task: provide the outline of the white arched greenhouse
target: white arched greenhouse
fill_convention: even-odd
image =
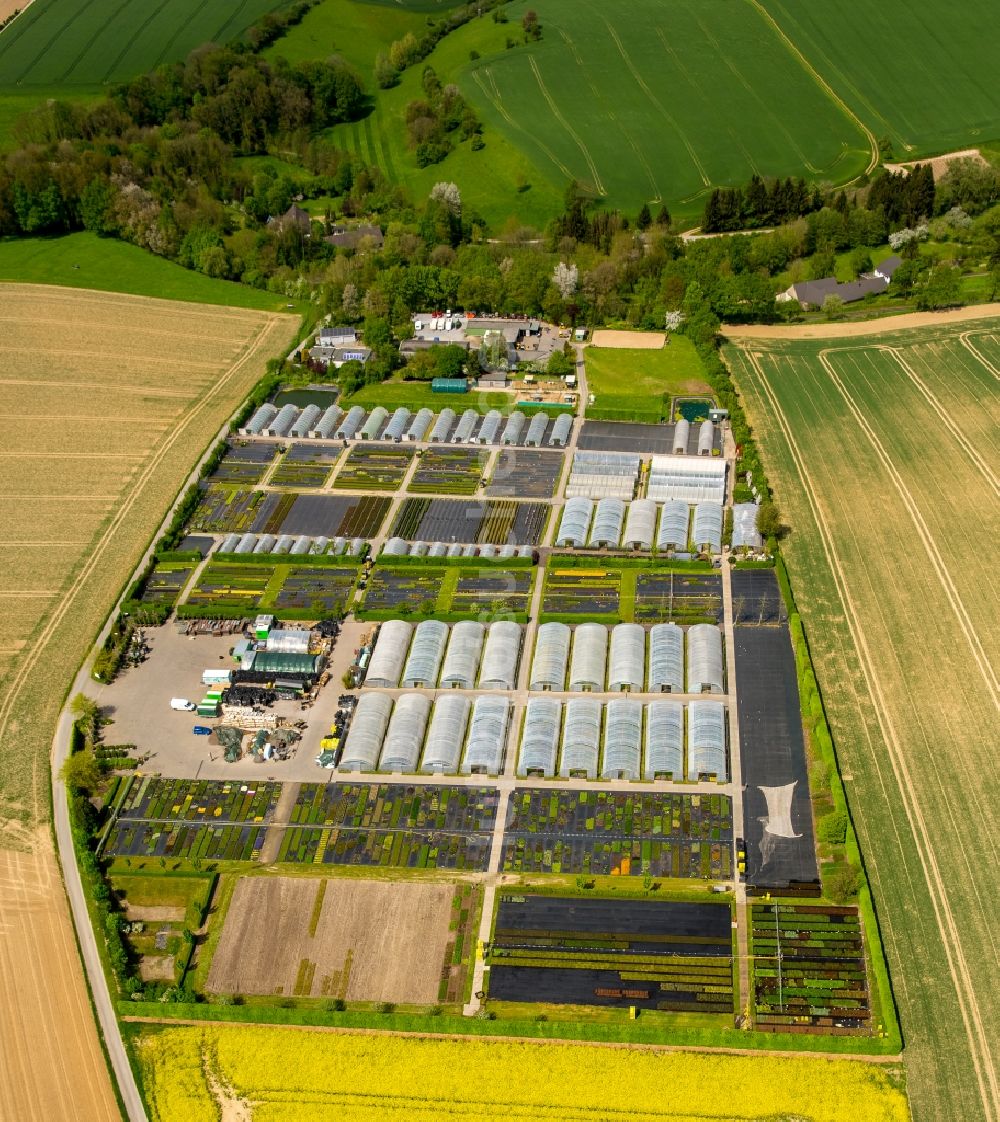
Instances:
[[[293,546],[294,538],[290,535],[283,534],[279,535],[272,552],[275,554],[288,554]]]
[[[711,455],[713,450],[714,438],[714,426],[712,421],[707,419],[701,422],[698,434],[698,455]]]
[[[549,446],[558,447],[565,447],[566,443],[569,438],[572,428],[573,419],[571,413],[562,413],[555,418],[552,431],[549,436],[547,442]]]
[[[552,777],[555,771],[562,712],[561,703],[553,699],[536,697],[529,700],[526,706],[517,771],[519,776],[537,775]]]
[[[308,436],[321,414],[320,406],[313,404],[309,404],[302,411],[292,425],[289,431],[289,436],[303,438]]]
[[[687,745],[688,756],[687,777],[691,782],[703,777],[715,778],[719,782],[725,782],[728,778],[726,758],[725,708],[721,702],[711,701],[693,701],[688,704],[688,722]]]
[[[344,414],[343,409],[337,405],[330,405],[323,413],[319,420],[315,422],[308,436],[317,439],[329,439],[333,437],[340,420]]]
[[[605,721],[602,778],[634,780],[639,778],[641,758],[642,705],[639,701],[625,700],[612,700],[605,706]]]
[[[310,536],[305,535],[301,535],[296,537],[290,552],[293,555],[305,555],[309,553],[311,542]]]
[[[413,632],[413,625],[403,620],[391,620],[382,624],[368,666],[365,681],[365,685],[387,688],[397,688]]]
[[[258,535],[251,532],[244,533],[234,551],[237,554],[249,554],[254,552],[259,539]]]
[[[393,413],[382,435],[382,439],[400,442],[408,426],[411,415],[410,410],[404,407],[399,407]]]
[[[403,671],[402,684],[403,688],[424,687],[434,687],[437,683],[443,656],[448,638],[448,625],[440,620],[423,620],[418,624],[414,633],[412,645]]]
[[[430,434],[429,440],[432,442],[445,442],[456,420],[456,414],[454,410],[449,407],[445,407],[438,415]]]
[[[448,547],[446,543],[442,542],[435,542],[430,545],[428,552],[428,556],[434,558],[447,556]]]
[[[467,409],[463,413],[451,438],[451,443],[465,443],[470,442],[479,417],[478,411],[471,409]]]
[[[593,779],[597,778],[602,712],[602,706],[599,701],[587,698],[573,698],[566,704],[559,775],[563,777],[582,777]]]
[[[282,437],[287,435],[299,414],[298,406],[287,404],[282,407],[274,418],[269,422],[264,430],[264,434],[273,437]]]
[[[277,539],[275,535],[269,534],[262,534],[253,549],[253,554],[266,554],[272,551],[276,543]]]
[[[633,623],[619,623],[612,629],[610,645],[608,683],[608,690],[612,692],[625,691],[639,692],[643,690],[645,674],[645,630],[641,625]]]
[[[759,508],[756,503],[743,503],[733,505],[733,523],[732,544],[733,548],[748,548],[756,550],[762,548],[763,540],[757,528],[757,516]]]
[[[440,696],[435,702],[426,737],[426,745],[420,770],[427,773],[455,773],[458,769],[472,705],[468,696],[457,693]]]
[[[608,643],[608,630],[603,624],[593,623],[585,623],[577,626],[573,633],[572,652],[569,671],[569,691],[574,692],[603,692],[606,678]]]
[[[534,653],[529,678],[529,689],[535,691],[547,690],[556,691],[564,691],[570,645],[571,631],[567,625],[559,622],[550,622],[541,625],[537,630]]]
[[[707,545],[711,553],[721,553],[723,522],[723,508],[721,504],[713,503],[700,503],[695,506],[692,533],[692,539],[699,550]]]
[[[365,417],[365,411],[363,407],[355,405],[351,407],[335,431],[334,435],[336,439],[351,439],[356,435]]]
[[[377,437],[385,425],[389,416],[388,410],[384,407],[378,405],[368,416],[360,430],[361,437],[367,439],[373,439]]]
[[[672,444],[672,450],[674,454],[682,455],[687,453],[688,445],[690,434],[690,424],[687,419],[681,418],[676,424]]]
[[[526,418],[524,414],[518,410],[510,414],[504,427],[500,442],[505,445],[512,445],[517,444],[523,430]]]
[[[657,550],[672,548],[686,549],[689,539],[690,508],[686,502],[675,500],[663,503],[659,529],[656,540]]]
[[[517,668],[521,644],[521,627],[512,621],[500,620],[490,624],[484,646],[480,674],[479,688],[486,690],[513,690],[516,684]]]
[[[471,714],[469,736],[461,767],[462,774],[498,774],[501,768],[509,713],[509,703],[507,698],[481,694],[475,701]]]
[[[224,554],[229,554],[235,552],[241,540],[242,535],[235,533],[229,533],[223,540],[216,552]]]
[[[657,518],[657,504],[649,499],[638,499],[629,504],[625,525],[623,544],[626,548],[641,550],[651,550],[654,542]]]
[[[383,547],[382,554],[389,556],[408,556],[410,552],[410,545],[405,539],[398,537],[392,537],[388,539]]]
[[[524,443],[526,447],[540,447],[548,424],[548,419],[544,413],[537,413],[530,421]]]
[[[649,631],[649,692],[665,692],[684,693],[684,634],[682,629],[674,623],[655,624]]]
[[[424,439],[426,434],[432,423],[434,415],[430,408],[425,407],[420,409],[411,421],[406,431],[405,435],[406,441],[420,441]]]
[[[452,628],[442,668],[440,684],[442,688],[472,689],[475,683],[485,638],[485,626],[478,621],[466,620],[457,623]]]
[[[263,403],[255,412],[243,428],[243,433],[247,435],[260,435],[270,423],[278,415],[278,410],[272,403]]]
[[[596,506],[593,523],[587,544],[594,547],[617,547],[621,537],[625,511],[625,503],[620,499],[612,497],[599,499]]]
[[[326,550],[329,544],[329,539],[325,536],[320,535],[312,540],[310,551],[314,555],[322,555]]]
[[[556,546],[580,548],[587,542],[588,532],[595,504],[588,498],[578,496],[567,500],[563,508],[556,540]]]
[[[363,693],[358,702],[347,735],[343,754],[339,766],[341,771],[374,771],[377,763],[393,705],[391,696],[383,693]]]
[[[699,624],[691,627],[687,633],[687,692],[692,694],[703,693],[724,693],[722,639],[720,628],[709,624]]]
[[[431,705],[430,697],[423,694],[408,694],[397,699],[387,729],[379,761],[379,772],[412,772],[416,771]]]
[[[479,431],[475,439],[479,444],[490,444],[495,443],[502,419],[501,413],[497,410],[490,410],[484,417]]]
[[[647,780],[665,779],[680,780],[684,774],[684,707],[682,703],[673,701],[654,701],[646,705],[645,749],[643,777]]]
[[[658,501],[679,500],[689,503],[708,501],[723,503],[725,498],[725,485],[726,463],[723,457],[691,457],[664,455],[655,455],[651,458],[647,497]]]

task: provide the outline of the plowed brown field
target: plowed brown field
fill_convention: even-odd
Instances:
[[[5,847],[0,853],[0,1037],[0,1119],[115,1118],[119,1117],[91,1016],[59,872],[47,828],[49,756],[55,726],[68,684],[193,463],[272,358],[290,343],[297,322],[290,317],[104,293],[15,284],[0,286],[0,410],[7,436],[0,457],[0,685],[0,825]]]

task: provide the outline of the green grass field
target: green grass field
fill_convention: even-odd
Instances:
[[[684,336],[674,336],[666,347],[651,350],[589,347],[584,352],[588,394],[594,397],[593,403],[587,405],[586,414],[592,419],[641,421],[653,423],[668,417],[671,395],[709,393],[710,388],[705,381],[703,365],[692,343]]]
[[[184,58],[192,49],[206,42],[224,43],[237,36],[268,11],[278,7],[281,0],[168,0],[34,0],[28,10],[0,35],[0,86],[92,87],[122,81],[149,70],[163,62]]]
[[[1000,440],[1000,319],[902,332],[890,328],[870,339],[748,339],[726,350],[790,532],[785,549],[839,755],[839,761],[872,886],[906,1044],[907,1079],[915,1119],[994,1119],[1000,993],[996,985],[995,906],[983,880],[995,870],[995,760],[1000,634],[986,521],[995,521]]]
[[[0,239],[0,281],[59,285],[75,288],[120,292],[162,298],[277,312],[301,312],[304,306],[289,307],[286,299],[236,283],[211,278],[168,261],[133,245],[87,233],[77,233],[58,238]]]
[[[996,21],[996,7],[992,0],[970,0],[957,9],[941,0],[928,0],[916,7],[902,0],[886,0],[876,6],[860,5],[854,0],[832,0],[821,7],[790,0],[762,0],[763,6],[827,82],[878,136],[890,136],[898,158],[931,155],[1000,137],[1000,87],[996,80],[996,35],[983,32]]]

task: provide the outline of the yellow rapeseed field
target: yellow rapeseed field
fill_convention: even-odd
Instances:
[[[307,1117],[313,1122],[437,1122],[497,1122],[501,1120],[568,1122],[659,1119],[680,1122],[793,1118],[802,1122],[908,1122],[906,1097],[885,1066],[847,1060],[686,1053],[571,1044],[317,1032],[284,1028],[235,1025],[169,1028],[140,1037],[138,1046],[152,1122],[200,1122],[222,1106],[239,1107],[255,1122],[288,1122]]]

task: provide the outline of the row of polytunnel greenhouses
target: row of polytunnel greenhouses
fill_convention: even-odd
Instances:
[[[687,549],[689,545],[715,553],[721,553],[724,513],[721,503],[705,502],[690,506],[687,502],[675,500],[660,504],[650,499],[638,499],[627,503],[618,497],[606,497],[596,501],[584,496],[568,498],[562,510],[555,541],[556,546],[567,548],[622,548],[647,551],[652,550]]]
[[[370,692],[361,695],[347,735],[339,769],[346,772],[499,774],[502,766],[510,715],[510,703],[507,698],[484,694],[472,698],[462,693],[446,693],[434,700],[422,693],[404,694],[395,699],[387,693]]]
[[[391,620],[382,624],[367,668],[365,685],[386,688],[434,687],[509,691],[515,688],[522,641],[522,628],[514,622],[500,620],[487,625],[476,621],[467,620],[451,625],[435,620],[425,620],[416,625],[402,620]]]
[[[685,704],[675,701],[642,702],[623,699],[605,703],[586,697],[565,702],[545,697],[533,697],[526,705],[517,764],[518,776],[570,777],[635,780],[713,780],[724,783],[728,779],[725,708],[720,701],[695,701]]]
[[[572,628],[562,622],[548,622],[538,628],[529,676],[529,689],[533,691],[572,692],[666,692],[696,694],[725,692],[722,634],[716,626],[707,624],[692,625],[687,631],[672,623],[654,625],[648,631],[640,624],[622,623],[609,628],[605,624],[585,623]]]

